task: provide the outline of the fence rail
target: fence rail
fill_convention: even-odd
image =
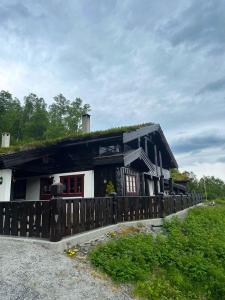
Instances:
[[[194,193],[186,195],[164,195],[136,197],[120,197],[88,198],[77,198],[65,199],[59,198],[48,201],[24,201],[0,202],[0,235],[8,235],[26,237],[31,237],[46,238],[52,241],[59,241],[62,237],[71,235],[97,228],[102,227],[120,222],[139,220],[164,217],[176,212],[200,203],[203,199],[201,194]]]

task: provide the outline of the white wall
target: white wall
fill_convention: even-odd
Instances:
[[[154,181],[152,180],[148,180],[148,185],[150,196],[153,196],[154,194]]]
[[[88,170],[90,171],[75,172],[63,173],[51,175],[54,177],[54,183],[56,183],[60,182],[60,176],[80,175],[82,175],[84,174],[84,197],[94,197],[94,170]]]
[[[40,178],[38,177],[30,177],[32,178],[27,178],[26,191],[26,200],[40,200]]]
[[[11,189],[12,171],[11,169],[3,169],[5,170],[0,170],[0,178],[1,176],[3,178],[3,182],[4,183],[0,184],[0,201],[10,201]]]

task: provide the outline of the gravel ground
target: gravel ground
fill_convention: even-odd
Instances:
[[[132,299],[121,289],[114,286],[109,279],[105,279],[93,271],[85,259],[81,257],[71,258],[62,253],[57,253],[47,249],[40,245],[34,245],[23,242],[15,241],[8,241],[0,238],[0,300],[24,300],[55,299],[59,300],[64,299],[69,300],[96,299],[125,300]]]

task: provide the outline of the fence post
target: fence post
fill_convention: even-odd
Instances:
[[[113,205],[113,223],[116,224],[118,223],[118,202],[117,193],[115,192],[113,192],[109,195],[112,197]]]
[[[165,204],[164,195],[165,194],[162,193],[158,194],[159,200],[159,209],[160,207],[159,213],[159,217],[164,218],[165,216]]]
[[[60,241],[62,237],[62,231],[61,224],[62,226],[61,220],[62,222],[62,199],[63,185],[60,183],[56,183],[58,184],[53,184],[51,187],[51,197],[52,195],[50,202],[51,211],[50,218],[50,241],[55,242]]]
[[[177,212],[176,201],[176,196],[174,194],[173,196],[174,210],[173,212],[176,213]]]

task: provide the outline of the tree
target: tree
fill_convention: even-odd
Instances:
[[[13,142],[17,141],[21,139],[22,131],[22,108],[20,102],[17,98],[13,98],[12,96],[9,92],[5,91],[1,91],[0,94],[0,132],[10,132],[11,136]]]
[[[7,91],[0,91],[0,133],[7,132],[11,133],[11,140],[12,144],[28,142],[35,140],[39,140],[62,137],[71,134],[81,132],[81,115],[87,113],[91,110],[89,104],[83,104],[83,101],[79,98],[75,98],[75,100],[71,101],[60,94],[54,98],[53,104],[48,107],[45,101],[42,97],[38,97],[36,94],[32,93],[24,97],[24,105],[22,105],[18,98],[13,98],[12,94]]]
[[[62,94],[54,97],[54,102],[49,108],[49,120],[50,122],[49,127],[46,133],[46,137],[50,138],[54,138],[60,136],[69,135],[67,134],[75,133],[80,131],[80,126],[82,114],[86,113],[90,111],[90,107],[88,104],[84,104],[80,98],[77,98],[73,101],[69,101],[71,100],[65,98]]]
[[[40,140],[44,138],[44,135],[48,127],[49,123],[47,108],[47,106],[44,99],[43,98],[39,98],[34,94],[32,93],[24,98],[25,102],[25,104],[23,108],[23,120],[24,124],[23,137],[24,140]]]

